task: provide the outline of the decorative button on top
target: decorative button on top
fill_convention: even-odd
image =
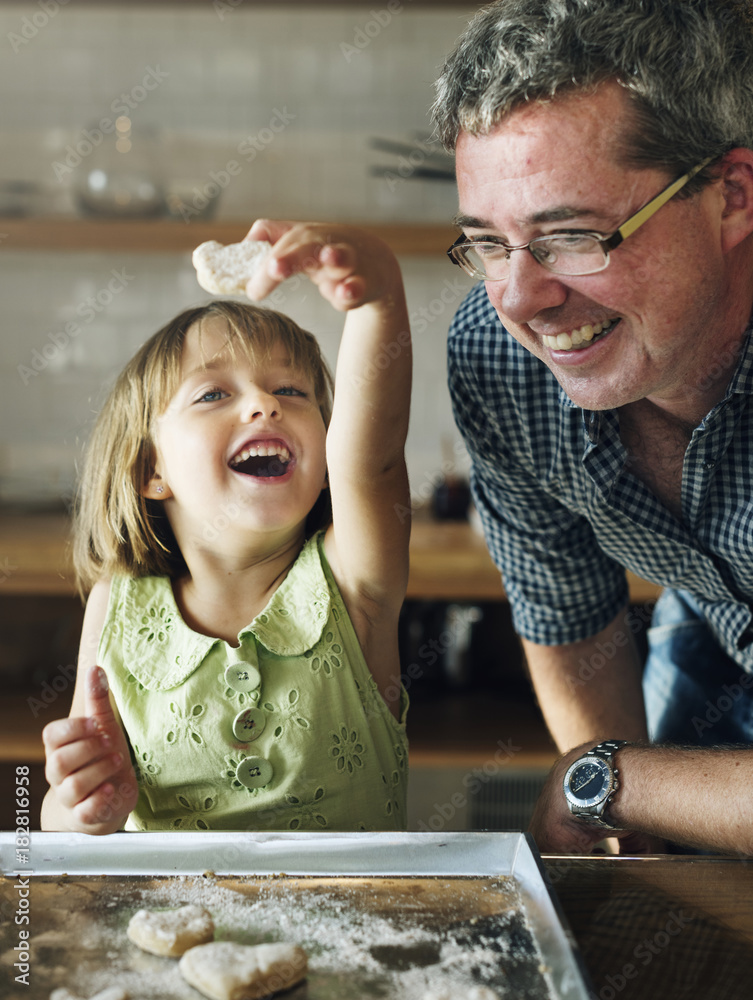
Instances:
[[[236,691],[245,693],[253,691],[261,685],[261,676],[257,667],[250,663],[242,661],[233,661],[228,664],[225,670],[225,680],[229,687]]]
[[[237,715],[233,723],[233,732],[236,738],[241,742],[249,742],[255,740],[261,733],[265,727],[266,721],[266,714],[258,709],[250,708],[242,711]]]
[[[267,759],[260,757],[249,757],[241,761],[238,765],[236,771],[236,777],[241,784],[250,789],[266,786],[272,778],[274,770],[271,764]]]

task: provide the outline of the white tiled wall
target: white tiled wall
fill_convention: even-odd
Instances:
[[[37,181],[39,211],[75,212],[75,185],[104,155],[111,138],[102,124],[129,106],[134,138],[160,183],[182,181],[198,193],[232,161],[237,164],[219,198],[216,218],[251,220],[258,216],[445,223],[456,209],[454,183],[417,179],[414,168],[430,164],[428,107],[441,61],[473,12],[468,6],[411,8],[408,0],[337,6],[227,3],[95,5],[51,1],[0,5],[0,181]],[[203,300],[187,255],[15,252],[7,242],[0,253],[0,498],[65,495],[75,478],[74,464],[105,385],[139,343],[179,310]],[[462,465],[445,385],[444,344],[448,323],[468,284],[445,259],[404,258],[403,266],[416,333],[416,375],[408,457],[415,491],[424,493],[448,453]],[[341,319],[308,285],[286,289],[278,306],[322,337],[328,357],[334,360]],[[414,153],[403,158],[372,148],[373,137],[408,142]],[[84,131],[105,138],[72,169],[71,148],[86,152]],[[83,331],[67,344],[62,330],[75,319]],[[390,170],[387,178],[373,173],[380,166]]]

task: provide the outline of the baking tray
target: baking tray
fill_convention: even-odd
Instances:
[[[474,986],[487,985],[502,1000],[589,1000],[586,979],[578,952],[545,879],[535,847],[527,835],[515,833],[275,834],[125,833],[98,838],[75,834],[32,833],[29,855],[16,855],[15,834],[0,833],[0,913],[0,995],[8,1000],[47,1000],[53,988],[63,986],[86,1000],[113,984],[126,989],[132,1000],[199,1000],[200,995],[179,977],[176,960],[149,955],[130,943],[124,931],[136,909],[173,907],[195,902],[208,908],[216,922],[216,938],[249,943],[284,940],[302,945],[310,956],[308,980],[284,995],[287,1000],[415,1000],[444,995],[463,1000]],[[20,937],[24,928],[29,927],[28,984],[17,982]]]

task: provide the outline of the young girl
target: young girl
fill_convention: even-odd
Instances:
[[[331,379],[314,338],[278,313],[249,304],[220,301],[182,313],[147,342],[125,368],[99,418],[84,467],[75,530],[75,560],[81,588],[89,591],[71,715],[44,728],[49,790],[42,809],[42,828],[104,834],[119,830],[387,830],[404,828],[407,775],[406,697],[400,683],[396,625],[407,582],[409,525],[403,513],[410,505],[403,451],[408,421],[411,359],[407,310],[398,264],[384,243],[355,228],[259,221],[248,237],[273,243],[267,263],[246,287],[250,298],[264,298],[287,276],[304,270],[336,309],[348,312],[338,358],[335,403],[330,402]]]

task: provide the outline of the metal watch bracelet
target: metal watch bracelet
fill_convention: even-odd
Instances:
[[[616,753],[628,742],[624,740],[604,740],[583,756],[596,756],[607,760],[612,768],[613,776],[619,773],[613,763]],[[619,782],[615,780],[613,789],[604,804],[601,815],[597,816],[593,815],[588,817],[588,822],[608,830],[619,830],[620,828],[613,825],[604,816],[613,800],[615,794],[619,787]]]
[[[612,831],[619,830],[604,816],[619,787],[619,782],[616,777],[619,772],[613,764],[613,759],[616,754],[627,742],[623,740],[606,740],[593,747],[570,765],[565,780],[566,786],[570,775],[578,765],[592,758],[598,759],[609,768],[611,777],[611,788],[607,797],[599,803],[577,807],[568,794],[569,808],[574,817],[592,826]]]

